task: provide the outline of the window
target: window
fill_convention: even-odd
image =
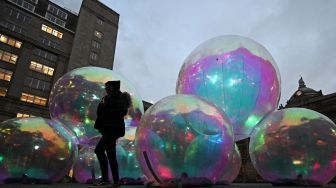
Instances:
[[[31,88],[40,90],[45,91],[49,91],[51,86],[51,83],[37,79],[31,77],[27,77],[24,84],[29,87]]]
[[[14,54],[1,50],[0,51],[0,60],[4,61],[9,63],[16,64],[18,56]]]
[[[26,31],[21,27],[12,23],[3,21],[0,21],[0,25],[8,29],[17,33],[23,34],[21,33],[26,33]]]
[[[103,25],[104,23],[104,21],[99,18],[97,18],[97,22],[99,25]]]
[[[54,29],[43,24],[42,25],[41,30],[42,30],[59,38],[62,39],[63,33],[60,32]]]
[[[98,31],[94,31],[94,35],[98,38],[100,39],[104,36],[103,35],[102,33]]]
[[[47,17],[45,18],[52,22],[63,27],[65,27],[65,21],[62,20],[52,15],[47,12],[45,17]]]
[[[49,11],[55,15],[59,16],[61,18],[66,20],[68,15],[68,14],[54,6],[50,4],[48,6],[48,11]]]
[[[3,87],[0,87],[0,97],[5,97],[7,93],[7,88]]]
[[[13,72],[11,71],[9,71],[5,69],[0,68],[0,80],[11,81],[11,79]]]
[[[51,61],[56,62],[57,60],[57,56],[53,54],[46,51],[40,49],[36,49],[34,52],[35,54],[41,57]]]
[[[22,7],[32,12],[34,12],[35,8],[35,6],[30,3],[28,3],[32,1],[30,0],[28,0],[29,2],[25,1],[27,0],[9,0],[9,1],[14,3],[21,7]]]
[[[28,1],[33,3],[36,4],[38,3],[38,0],[28,0]]]
[[[13,46],[17,48],[21,48],[21,46],[22,42],[16,40],[0,33],[0,41],[9,45]]]
[[[90,52],[90,59],[94,61],[97,61],[98,57],[98,55],[96,53],[92,52]]]
[[[18,10],[14,9],[10,9],[9,11],[9,15],[13,18],[21,22],[26,24],[30,24],[31,18],[31,17]]]
[[[101,46],[100,43],[94,40],[92,42],[92,47],[98,49],[100,49]]]
[[[37,117],[33,115],[32,114],[20,113],[18,111],[17,116],[17,118],[21,118],[30,117]]]
[[[41,42],[44,44],[53,48],[59,48],[59,43],[56,42],[47,38],[42,37]]]
[[[48,66],[38,63],[34,61],[31,61],[30,68],[31,70],[41,73],[51,76],[53,75],[54,70],[55,69]]]
[[[32,12],[34,12],[35,8],[35,6],[25,1],[24,0],[22,7]]]
[[[31,103],[43,106],[46,106],[47,99],[39,96],[37,96],[30,94],[26,93],[22,93],[21,96],[20,100],[28,103]]]

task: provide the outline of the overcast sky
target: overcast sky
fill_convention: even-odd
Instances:
[[[114,70],[124,75],[133,83],[143,99],[147,101],[155,102],[169,95],[174,95],[178,73],[185,59],[193,49],[206,40],[217,36],[230,34],[246,36],[262,44],[272,55],[280,71],[282,92],[280,102],[284,104],[298,88],[298,81],[301,75],[307,86],[316,90],[322,90],[324,94],[336,93],[336,0],[330,0],[208,0],[102,0],[102,2],[120,14],[118,35],[115,58]],[[74,11],[78,12],[82,0],[52,0],[58,4]]]

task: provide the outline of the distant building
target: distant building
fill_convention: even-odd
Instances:
[[[299,86],[298,88],[287,102],[285,106],[280,105],[279,109],[281,109],[293,107],[297,107],[310,109],[318,112],[325,115],[329,118],[336,124],[336,93],[324,95],[321,90],[317,91],[306,86],[302,78],[300,78],[299,82]],[[254,168],[251,162],[248,149],[249,149],[249,138],[236,142],[240,150],[242,159],[242,166],[239,173],[238,178],[234,181],[239,182],[261,182],[263,181],[261,177]],[[333,182],[336,182],[336,179],[334,178]]]
[[[0,7],[0,110],[0,122],[7,119],[18,117],[40,116],[41,117],[50,118],[48,110],[48,101],[50,90],[55,81],[67,72],[73,69],[85,66],[96,66],[113,69],[114,56],[118,29],[119,14],[97,0],[83,0],[80,10],[78,15],[47,0],[0,0]]]
[[[283,108],[298,107],[310,109],[318,112],[323,114],[328,117],[334,122],[336,123],[336,93],[326,94],[328,95],[323,95],[321,90],[317,91],[308,87],[306,87],[305,83],[301,77],[299,81],[299,86],[298,88],[287,102],[286,106],[281,108]]]

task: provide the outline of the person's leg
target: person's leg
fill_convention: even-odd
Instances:
[[[108,144],[107,140],[105,136],[101,136],[103,137],[101,138],[96,146],[95,150],[94,150],[98,159],[101,171],[102,178],[102,181],[108,181],[108,163],[107,158],[105,152],[108,145]]]
[[[119,178],[118,164],[116,154],[116,144],[117,138],[113,137],[110,137],[110,138],[107,150],[106,149],[108,159],[110,164],[110,166],[112,173],[113,179],[113,183],[119,183],[120,179]]]

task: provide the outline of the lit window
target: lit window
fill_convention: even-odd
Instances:
[[[31,61],[30,68],[30,69],[35,71],[41,73],[51,76],[53,75],[54,69],[54,68],[38,63],[34,61]]]
[[[15,64],[17,60],[18,56],[14,54],[1,50],[0,51],[0,60],[10,63]]]
[[[92,52],[90,52],[90,59],[94,61],[97,61],[98,57],[98,55],[96,53]]]
[[[9,37],[2,34],[0,34],[0,41],[3,43],[5,43],[9,45],[13,46],[17,48],[21,48],[21,46],[22,42],[21,42]]]
[[[104,36],[103,35],[102,33],[98,31],[94,31],[94,35],[98,38],[100,39]]]
[[[5,97],[7,93],[7,88],[3,87],[0,87],[0,97]]]
[[[42,97],[37,96],[30,94],[26,93],[22,93],[21,96],[20,100],[28,103],[31,103],[43,106],[46,106],[47,99]]]
[[[5,69],[0,68],[0,80],[11,81],[11,79],[13,72],[11,71],[9,71]]]
[[[42,30],[57,37],[61,39],[63,35],[64,34],[54,29],[43,24],[42,25],[41,30]]]
[[[6,37],[8,36],[1,35],[0,37],[0,41],[4,43],[7,43],[8,38]]]
[[[22,113],[17,113],[17,118],[21,118],[30,117],[37,117],[35,116],[30,114]]]

